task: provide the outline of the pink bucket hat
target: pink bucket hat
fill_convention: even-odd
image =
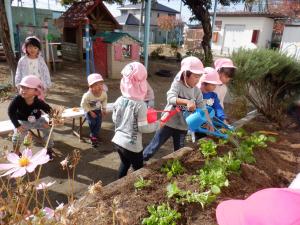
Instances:
[[[211,67],[207,67],[203,70],[205,71],[201,77],[199,81],[199,83],[203,83],[203,82],[211,84],[220,85],[222,84],[222,81],[220,80],[218,72],[213,68]]]
[[[220,59],[216,59],[214,63],[215,68],[217,71],[221,68],[236,68],[233,63],[231,59],[225,58],[218,58]]]
[[[178,80],[180,80],[182,72],[187,71],[189,71],[195,74],[199,74],[200,75],[204,73],[204,68],[203,64],[199,58],[192,56],[190,56],[185,58],[181,61],[181,68],[179,72],[177,74],[175,78]]]
[[[216,214],[217,220],[219,225],[300,225],[300,190],[293,190],[286,188],[270,188],[261,190],[253,194],[245,200],[228,200],[220,203],[216,210]]]
[[[24,77],[18,85],[19,86],[24,86],[30,88],[35,88],[39,90],[41,90],[42,86],[42,82],[41,81],[37,76],[33,75],[29,75],[25,77]]]
[[[143,64],[142,64],[138,62],[133,62],[126,65],[121,72],[122,76],[123,76],[120,83],[120,88],[123,96],[131,99],[138,100],[144,100],[145,97],[147,92],[147,71]]]
[[[103,77],[99,74],[97,73],[93,73],[89,75],[87,79],[88,81],[88,85],[91,86],[95,83],[100,81],[104,81]]]

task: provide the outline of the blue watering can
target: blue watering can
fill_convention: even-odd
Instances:
[[[227,139],[228,135],[223,133],[220,129],[223,128],[232,131],[234,130],[234,127],[226,124],[215,116],[215,112],[212,107],[207,107],[207,109],[211,120],[213,124],[212,124],[215,130],[212,132],[203,127],[208,122],[206,118],[204,110],[197,108],[193,113],[184,110],[183,115],[187,123],[189,130],[193,132],[198,132],[203,133],[221,138]]]

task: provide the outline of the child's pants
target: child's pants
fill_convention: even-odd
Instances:
[[[90,137],[94,137],[98,138],[98,137],[100,130],[102,122],[102,115],[101,110],[96,110],[92,111],[96,114],[96,118],[93,118],[89,113],[85,113],[85,116],[88,122],[88,123],[90,130]]]
[[[169,127],[165,125],[156,132],[155,135],[151,141],[148,145],[144,150],[143,153],[143,157],[144,161],[146,161],[150,159],[165,142],[172,136],[173,138],[174,151],[175,151],[183,147],[184,147],[185,135],[186,137],[187,131],[183,130],[180,130]]]
[[[113,143],[113,146],[115,150],[117,150],[118,153],[120,157],[121,161],[119,169],[118,178],[121,178],[127,175],[127,173],[131,165],[135,171],[143,167],[143,155],[142,151],[138,153],[130,151],[118,145]]]
[[[25,131],[21,133],[17,132],[17,129],[14,129],[14,133],[12,139],[13,145],[16,146],[20,146],[22,143],[29,130],[34,129],[38,129],[43,133],[43,137],[42,137],[45,144],[47,142],[50,132],[50,128],[44,128],[44,124],[48,124],[44,117],[41,117],[32,123],[28,121],[23,121],[19,120],[19,122],[25,129]],[[48,146],[48,148],[52,148],[54,144],[52,139],[50,138]]]

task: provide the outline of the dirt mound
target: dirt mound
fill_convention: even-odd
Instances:
[[[178,204],[173,200],[168,199],[166,195],[166,186],[172,181],[176,181],[179,188],[194,191],[198,190],[198,184],[190,181],[190,176],[196,173],[194,172],[203,166],[204,161],[197,149],[183,153],[180,160],[185,168],[185,173],[169,180],[165,175],[160,172],[161,165],[165,163],[167,159],[163,159],[153,164],[146,166],[145,170],[140,174],[146,179],[150,179],[152,182],[151,186],[140,191],[134,189],[133,183],[136,179],[136,173],[131,174],[124,179],[115,182],[115,187],[109,184],[109,189],[105,188],[103,193],[90,207],[98,209],[99,215],[93,210],[86,208],[82,209],[84,215],[89,215],[84,220],[85,224],[90,224],[94,223],[106,225],[118,221],[122,224],[134,225],[141,224],[142,219],[148,216],[147,206],[154,204],[159,204],[165,202],[169,202],[170,206],[174,208],[182,214],[181,220],[177,224],[187,225],[206,224],[216,224],[215,213],[215,209],[218,203],[224,200],[232,198],[243,199],[247,197],[254,192],[264,188],[275,187],[287,187],[299,169],[297,162],[299,158],[299,149],[293,149],[289,147],[291,143],[297,143],[300,133],[293,130],[277,131],[274,126],[269,126],[269,131],[278,133],[276,143],[270,143],[268,147],[255,150],[256,164],[242,164],[240,172],[231,174],[229,177],[230,186],[223,189],[216,201],[203,210],[199,204],[190,204],[182,205]],[[250,130],[254,127],[256,131],[265,129],[266,125],[266,121],[258,118],[249,125],[246,129]],[[229,151],[219,146],[218,150],[220,154]],[[81,214],[76,217],[80,221]]]

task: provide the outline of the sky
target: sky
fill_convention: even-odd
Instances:
[[[58,2],[60,1],[58,0],[36,0],[36,4],[37,8],[42,8],[46,9],[49,8],[53,10],[64,11],[65,7],[61,6]],[[166,6],[176,10],[180,12],[180,8],[181,0],[158,0],[158,2]],[[189,19],[192,15],[191,11],[189,10],[187,6],[186,6],[182,5],[181,17],[184,22],[188,22]],[[113,15],[114,16],[120,16],[120,12],[117,8],[120,6],[116,4],[109,4],[105,3],[105,4]],[[33,0],[22,0],[22,5],[25,7],[33,7]],[[235,9],[240,9],[241,5],[239,3],[238,5],[227,7],[223,7],[222,10],[231,11]],[[13,0],[12,6],[17,6],[17,5],[21,6],[21,1],[15,0]],[[218,9],[222,8],[218,6]]]

